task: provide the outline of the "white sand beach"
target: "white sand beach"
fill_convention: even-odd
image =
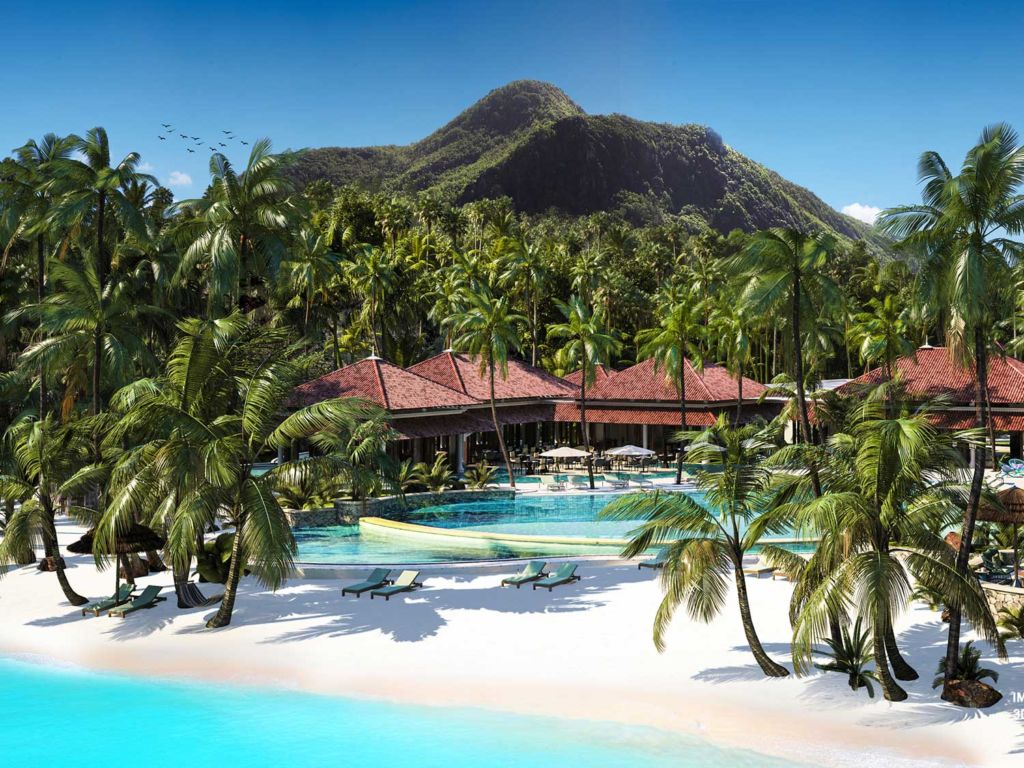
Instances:
[[[661,594],[656,577],[629,564],[581,561],[582,581],[549,592],[498,587],[501,577],[518,570],[519,565],[423,568],[424,589],[389,601],[342,597],[340,580],[296,579],[274,594],[248,579],[244,582],[231,627],[213,632],[202,628],[212,609],[178,610],[174,605],[169,572],[140,579],[140,584],[164,584],[171,600],[125,618],[84,618],[64,601],[54,576],[29,567],[12,570],[0,583],[0,653],[136,674],[288,687],[330,694],[644,724],[815,765],[844,766],[885,763],[891,766],[956,765],[987,766],[1024,765],[1024,727],[1014,694],[1024,695],[1024,647],[1012,644],[1010,661],[1000,663],[985,645],[985,664],[999,670],[1003,701],[985,712],[960,709],[941,702],[929,685],[946,636],[938,615],[916,605],[898,626],[901,647],[922,678],[906,685],[911,698],[897,705],[850,691],[843,675],[816,672],[804,678],[764,679],[747,649],[733,602],[716,622],[704,626],[679,613],[670,632],[667,652],[658,654],[651,643],[651,622]],[[791,588],[785,581],[748,579],[755,622],[768,652],[789,668],[787,606]],[[98,572],[89,557],[69,556],[69,577],[78,592],[96,598],[111,593],[112,572]],[[62,524],[62,545],[70,542],[82,529]]]

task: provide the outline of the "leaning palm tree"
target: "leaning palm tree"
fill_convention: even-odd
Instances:
[[[328,400],[287,413],[287,403],[295,386],[307,378],[307,365],[281,331],[260,329],[236,314],[214,321],[187,320],[179,325],[182,335],[171,354],[165,372],[158,380],[140,382],[118,396],[128,404],[124,416],[107,437],[112,446],[132,439],[147,447],[146,452],[122,478],[96,529],[97,548],[107,549],[120,532],[155,508],[165,516],[168,552],[177,571],[187,570],[203,534],[218,516],[235,530],[223,602],[206,626],[213,628],[229,625],[242,574],[250,570],[265,586],[275,590],[291,571],[296,546],[288,519],[274,493],[283,483],[298,484],[311,476],[335,476],[343,467],[329,455],[284,462],[259,477],[253,473],[254,464],[262,457],[301,440],[312,440],[345,424],[354,425],[369,415],[371,408],[351,398]]]
[[[807,444],[813,441],[805,387],[805,361],[803,346],[805,332],[825,314],[825,310],[837,312],[842,306],[842,294],[824,269],[836,247],[835,237],[825,234],[811,235],[792,228],[773,228],[755,233],[747,246],[731,263],[734,274],[749,281],[742,297],[743,302],[753,314],[768,314],[775,311],[787,312],[791,338],[793,371],[802,437]],[[810,468],[816,494],[820,494],[820,486],[814,466]]]
[[[310,334],[310,327],[316,303],[327,304],[331,287],[343,273],[341,257],[330,249],[330,239],[323,234],[307,227],[300,230],[288,257],[281,265],[286,281],[286,290],[290,297],[287,306],[302,309],[302,334],[308,338]]]
[[[212,317],[227,314],[247,290],[264,286],[274,277],[285,255],[288,224],[292,211],[289,197],[291,188],[282,172],[289,156],[271,153],[271,143],[267,138],[254,143],[245,169],[238,173],[228,159],[219,152],[211,155],[209,168],[211,181],[208,193],[203,198],[180,201],[171,210],[172,214],[184,214],[175,234],[186,246],[178,268],[177,281],[182,282],[199,272],[206,284],[208,312]],[[261,297],[249,297],[244,308],[260,304]]]
[[[963,460],[956,448],[957,440],[977,441],[972,433],[953,434],[937,430],[930,422],[930,408],[926,405],[913,412],[895,406],[882,386],[857,406],[844,429],[830,438],[820,467],[825,493],[819,498],[803,498],[788,506],[795,526],[820,531],[821,538],[795,589],[801,600],[794,618],[794,661],[799,671],[809,664],[814,642],[825,638],[836,614],[852,609],[871,625],[876,672],[887,700],[903,700],[908,695],[893,679],[916,679],[918,675],[901,657],[892,624],[909,602],[914,581],[961,606],[977,630],[998,647],[998,633],[977,578],[956,572],[953,555],[940,532],[955,521],[968,494],[959,477]],[[772,552],[777,558],[794,558],[790,553]],[[784,484],[800,483],[798,478],[789,477]]]
[[[370,335],[370,343],[372,354],[376,357],[380,352],[380,338],[383,334],[383,330],[380,326],[380,320],[383,307],[388,297],[395,288],[398,278],[394,265],[394,258],[383,249],[368,244],[353,250],[352,261],[346,265],[346,273],[356,293],[366,297],[363,309],[364,319]]]
[[[454,345],[478,356],[481,375],[487,375],[489,383],[489,396],[492,420],[499,446],[508,474],[511,487],[515,489],[515,479],[501,424],[497,415],[495,391],[495,377],[499,372],[503,379],[507,377],[509,355],[518,345],[518,329],[526,319],[513,312],[507,297],[496,297],[487,286],[479,286],[465,295],[465,308],[453,316],[451,320],[455,333]]]
[[[603,518],[644,520],[632,535],[623,557],[634,557],[657,545],[667,546],[667,557],[661,574],[665,595],[656,614],[654,624],[654,642],[659,651],[665,650],[664,634],[678,606],[684,601],[691,618],[708,623],[723,609],[728,593],[728,579],[733,577],[744,633],[755,659],[765,676],[784,677],[789,671],[768,657],[753,625],[743,567],[743,556],[757,544],[761,535],[776,530],[773,520],[759,521],[759,510],[771,483],[771,474],[762,461],[777,447],[778,430],[762,425],[730,426],[724,413],[711,428],[699,433],[689,433],[684,437],[693,441],[687,455],[689,460],[716,466],[721,472],[698,471],[696,485],[705,495],[707,506],[698,503],[692,495],[674,492],[635,493],[620,497],[601,512]]]
[[[89,440],[77,424],[61,426],[51,413],[42,419],[25,418],[12,425],[4,437],[9,442],[14,461],[11,471],[0,476],[0,497],[17,500],[20,505],[6,522],[3,537],[0,541],[0,578],[6,573],[9,564],[18,562],[21,553],[36,541],[41,541],[48,567],[54,571],[66,599],[73,605],[83,605],[88,601],[74,590],[67,578],[63,559],[60,554],[55,521],[58,508],[58,497],[66,493],[66,487],[89,462]]]
[[[698,342],[706,333],[702,323],[702,302],[696,299],[694,294],[678,282],[670,282],[663,286],[657,302],[656,315],[660,318],[658,326],[639,331],[636,335],[640,356],[654,360],[655,374],[661,368],[676,391],[679,401],[680,432],[686,431],[686,379],[685,372],[688,358],[697,360],[699,366],[701,354]],[[682,484],[683,460],[685,445],[681,444],[677,453],[676,484]]]
[[[564,358],[581,371],[580,416],[581,428],[590,488],[593,490],[595,486],[588,426],[586,418],[586,399],[587,387],[594,384],[597,366],[608,363],[611,354],[621,346],[616,336],[608,330],[603,313],[600,309],[593,311],[586,305],[580,296],[573,295],[567,303],[555,301],[567,321],[548,327],[548,338],[565,339],[566,343],[562,349]]]
[[[1024,234],[1024,150],[1015,131],[1006,124],[998,124],[984,129],[977,145],[969,150],[959,173],[955,176],[938,153],[929,150],[919,160],[919,176],[924,184],[922,204],[894,208],[883,212],[878,223],[881,229],[899,240],[899,246],[921,257],[919,288],[933,298],[947,320],[946,334],[951,353],[969,369],[973,369],[976,389],[975,418],[978,428],[989,429],[987,362],[996,319],[991,312],[999,289],[1010,280],[1008,262],[1019,260],[1023,245],[1013,238]],[[962,577],[967,575],[973,534],[984,481],[985,445],[977,445],[969,499],[965,511],[956,568]],[[956,672],[962,605],[950,603],[950,617],[946,656],[946,691]]]

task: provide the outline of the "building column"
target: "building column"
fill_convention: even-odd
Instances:
[[[1009,433],[1010,447],[1010,457],[1020,459],[1024,453],[1024,433],[1018,431]]]
[[[642,424],[642,443],[641,447],[648,448],[649,438],[649,428],[647,424]]]
[[[461,434],[455,436],[456,446],[455,457],[456,455],[455,470],[458,475],[462,475],[464,473],[465,465],[465,443],[468,436],[469,435]]]

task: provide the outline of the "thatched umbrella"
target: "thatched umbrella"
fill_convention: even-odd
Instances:
[[[67,546],[68,551],[77,554],[115,555],[115,589],[113,595],[117,596],[119,587],[120,573],[119,563],[123,562],[123,556],[159,549],[164,546],[165,540],[152,529],[134,522],[127,531],[120,531],[116,532],[114,551],[95,551],[95,528],[89,530],[78,540]]]
[[[1013,586],[1020,587],[1020,581],[1018,576],[1019,562],[1018,550],[1019,546],[1018,535],[1018,525],[1024,524],[1024,489],[1016,486],[1011,486],[997,492],[997,497],[1001,505],[1001,509],[991,505],[982,505],[978,511],[978,521],[1001,523],[1012,526],[1013,536],[1014,566]]]

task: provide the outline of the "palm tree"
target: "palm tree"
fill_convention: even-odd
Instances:
[[[88,600],[75,591],[68,580],[60,553],[55,522],[58,497],[66,492],[66,486],[80,470],[87,466],[89,458],[89,442],[78,425],[60,426],[52,414],[42,418],[25,418],[11,426],[4,437],[10,444],[16,472],[0,475],[0,497],[17,500],[21,504],[7,521],[0,544],[0,578],[5,573],[7,564],[18,562],[21,553],[36,540],[41,540],[48,565],[55,573],[66,599],[74,606],[84,605]]]
[[[688,357],[700,361],[700,350],[697,341],[702,338],[704,329],[701,323],[701,301],[695,301],[685,287],[678,283],[668,283],[662,287],[657,304],[656,315],[660,318],[658,326],[640,331],[636,335],[641,357],[654,359],[655,374],[659,368],[664,369],[666,377],[675,389],[679,399],[680,434],[686,431],[686,391],[685,372]],[[685,445],[681,444],[677,453],[676,484],[682,484],[683,459]]]
[[[126,191],[133,182],[145,181],[157,187],[156,178],[138,171],[140,155],[133,151],[112,167],[108,135],[101,126],[89,130],[84,137],[73,137],[73,149],[82,157],[60,155],[46,165],[51,179],[47,185],[59,199],[51,216],[51,225],[63,240],[63,247],[67,248],[78,238],[81,229],[91,225],[96,234],[92,251],[93,265],[101,310],[105,300],[110,268],[107,221],[108,213],[113,214],[113,221],[127,234],[142,241],[147,240],[148,232],[140,210],[134,206]],[[92,381],[91,415],[97,416],[102,409],[103,328],[98,323],[93,330]]]
[[[495,395],[495,377],[498,372],[503,378],[507,378],[509,354],[518,347],[518,328],[526,319],[512,311],[508,297],[496,297],[488,287],[480,286],[465,296],[465,308],[452,317],[452,324],[456,334],[455,345],[469,353],[478,356],[481,375],[488,375],[491,415],[500,450],[507,469],[511,487],[515,489],[515,479],[509,455],[497,414]]]
[[[294,298],[289,304],[301,307],[303,311],[302,332],[308,338],[315,301],[327,301],[332,283],[342,273],[341,256],[330,249],[330,238],[305,226],[298,234],[289,256],[282,264],[282,270],[286,276],[288,290]]]
[[[564,355],[582,371],[580,406],[581,427],[590,488],[595,487],[586,412],[586,387],[594,383],[597,365],[608,363],[611,354],[621,346],[619,341],[607,328],[602,310],[591,311],[580,296],[575,295],[566,303],[555,301],[567,322],[548,326],[548,337],[565,339]]]
[[[245,170],[238,174],[227,158],[219,152],[211,155],[209,168],[212,182],[204,198],[181,201],[172,207],[172,213],[183,214],[177,235],[187,243],[178,270],[177,278],[180,283],[200,269],[206,282],[208,313],[215,318],[230,310],[242,293],[250,287],[256,287],[272,279],[286,254],[285,246],[292,209],[290,201],[291,188],[282,172],[289,156],[271,153],[271,143],[267,138],[254,142]]]
[[[534,242],[517,239],[512,241],[513,246],[507,250],[499,268],[500,272],[499,281],[502,285],[515,287],[522,295],[529,310],[528,319],[531,353],[531,365],[536,366],[540,328],[539,311],[542,295],[548,276],[542,249]]]
[[[49,273],[55,287],[42,303],[23,307],[8,314],[8,320],[24,315],[39,321],[47,336],[24,350],[21,359],[25,366],[64,371],[65,389],[61,417],[67,417],[90,370],[94,372],[105,367],[110,378],[126,382],[137,368],[152,369],[157,364],[145,340],[146,322],[167,316],[166,311],[137,301],[130,294],[124,281],[118,280],[102,289],[95,259],[87,258],[82,268],[56,261],[49,266]],[[96,380],[93,376],[93,410],[97,407]],[[95,360],[97,352],[103,360]]]
[[[735,424],[739,424],[742,416],[743,384],[746,373],[753,360],[753,345],[751,334],[750,322],[741,304],[728,296],[717,304],[710,315],[709,335],[718,342],[718,356],[724,363],[726,368],[736,377],[737,389],[737,398]]]
[[[367,245],[353,251],[353,261],[347,265],[347,274],[357,294],[366,296],[363,310],[370,333],[371,351],[374,356],[379,356],[380,349],[378,330],[381,309],[390,293],[394,290],[397,278],[392,258],[382,249]]]
[[[794,594],[794,661],[800,670],[810,661],[814,641],[823,639],[840,608],[853,607],[871,625],[876,672],[887,700],[903,700],[907,695],[894,679],[917,679],[917,673],[902,658],[892,626],[909,601],[913,580],[962,606],[976,628],[989,640],[998,644],[998,633],[977,578],[960,574],[953,568],[953,555],[940,532],[957,518],[967,492],[957,478],[963,461],[955,446],[957,439],[974,439],[970,434],[957,435],[938,431],[930,422],[931,408],[926,404],[912,412],[893,403],[882,386],[854,408],[843,431],[831,436],[820,468],[826,492],[818,499],[795,493],[798,502],[777,506],[775,513],[789,514],[796,527],[821,532],[814,556],[804,566]],[[794,554],[773,550],[774,559],[794,559]],[[779,488],[801,483],[791,476]]]
[[[235,529],[223,602],[206,626],[213,628],[229,625],[242,574],[249,570],[266,586],[275,590],[291,571],[296,544],[286,515],[273,491],[283,483],[300,484],[309,476],[332,477],[344,467],[329,455],[284,462],[259,477],[252,470],[260,457],[301,440],[317,440],[320,435],[366,419],[372,410],[357,400],[343,399],[327,400],[283,415],[294,387],[308,376],[304,360],[296,357],[280,331],[261,330],[236,313],[220,320],[185,320],[179,325],[182,333],[159,380],[139,383],[120,395],[127,403],[126,413],[107,438],[111,444],[140,438],[148,453],[119,487],[96,527],[96,544],[104,549],[157,498],[168,519],[167,549],[177,570],[187,570],[202,534],[219,514]]]
[[[678,436],[693,441],[687,456],[690,461],[711,463],[722,470],[718,472],[699,471],[695,485],[705,494],[707,506],[698,503],[692,495],[674,492],[634,493],[620,497],[602,511],[601,516],[616,519],[643,519],[643,523],[630,534],[631,539],[622,556],[634,557],[657,545],[666,546],[667,554],[661,580],[666,592],[654,620],[654,642],[659,651],[664,650],[664,634],[678,606],[684,602],[692,619],[708,623],[722,610],[727,596],[730,570],[735,583],[740,614],[747,642],[761,670],[769,677],[785,677],[789,672],[769,657],[762,646],[753,623],[743,569],[743,556],[758,543],[761,534],[773,530],[771,522],[759,522],[758,511],[771,483],[771,474],[762,461],[775,449],[778,431],[761,425],[729,426],[724,413],[713,426],[702,432]]]
[[[14,221],[0,261],[0,277],[6,270],[7,259],[12,248],[21,240],[34,240],[36,255],[36,301],[42,303],[46,294],[46,261],[49,220],[54,205],[47,170],[55,161],[70,159],[75,137],[60,137],[50,132],[39,142],[31,140],[16,150],[13,157],[0,161],[0,175],[7,186],[0,204],[0,218]],[[36,373],[38,379],[39,419],[45,416],[47,405],[46,372],[41,366]],[[37,341],[43,337],[41,327]]]
[[[742,300],[753,314],[765,314],[788,305],[793,367],[802,436],[805,443],[810,444],[813,440],[807,403],[803,346],[803,335],[809,324],[814,323],[824,314],[822,307],[834,312],[841,308],[842,296],[832,279],[825,273],[824,268],[834,252],[836,244],[833,236],[825,234],[809,235],[793,228],[774,228],[756,233],[732,265],[736,274],[749,281]],[[812,465],[810,469],[816,496],[821,492],[816,470]]]
[[[924,184],[922,204],[893,208],[882,213],[878,225],[921,259],[920,278],[922,291],[934,297],[947,318],[946,337],[952,354],[966,366],[973,368],[977,393],[975,415],[978,428],[989,429],[987,361],[995,318],[990,311],[1000,286],[1009,281],[1008,260],[1016,261],[1021,253],[1022,244],[1012,238],[1024,233],[1024,195],[1019,191],[1024,180],[1024,149],[1020,146],[1017,134],[1006,124],[998,124],[984,129],[977,145],[969,150],[958,175],[953,175],[939,153],[928,151],[919,158],[919,176]],[[957,553],[956,570],[962,576],[966,576],[984,476],[985,444],[977,445],[970,492],[963,520],[960,548]],[[945,697],[955,673],[963,606],[951,603],[947,653]]]

